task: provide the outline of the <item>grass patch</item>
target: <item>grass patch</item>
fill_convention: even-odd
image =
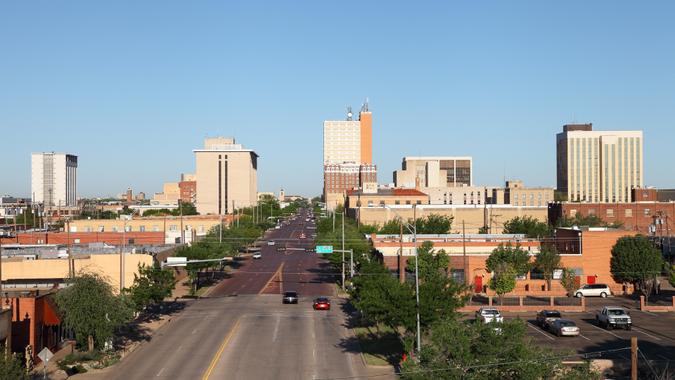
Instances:
[[[379,330],[373,327],[356,327],[353,329],[361,347],[365,360],[368,365],[383,366],[399,364],[404,349],[403,345],[399,338],[399,335],[393,330],[385,326],[380,326]]]

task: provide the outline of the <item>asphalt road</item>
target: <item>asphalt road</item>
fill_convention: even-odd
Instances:
[[[276,242],[274,246],[263,246],[261,260],[248,259],[231,278],[224,280],[209,293],[209,297],[193,301],[155,334],[150,341],[144,344],[116,365],[97,375],[79,376],[75,378],[134,379],[296,379],[362,378],[368,375],[387,375],[391,371],[368,369],[364,364],[345,321],[345,315],[342,310],[342,300],[332,297],[332,309],[328,311],[314,311],[310,304],[316,295],[333,295],[335,287],[333,275],[326,275],[327,265],[315,254],[296,249],[312,246],[311,235],[313,231],[303,217],[292,224],[273,231],[267,238]],[[284,290],[297,290],[301,296],[298,305],[282,305],[280,293]],[[276,251],[279,246],[285,247],[286,251]],[[304,232],[307,239],[297,239]]]

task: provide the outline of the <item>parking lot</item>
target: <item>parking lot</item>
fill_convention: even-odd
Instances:
[[[605,299],[595,299],[591,300],[586,312],[568,313],[562,313],[563,317],[574,321],[581,330],[580,337],[558,337],[549,332],[542,329],[536,324],[536,313],[504,313],[505,319],[520,318],[528,323],[528,334],[536,344],[562,352],[572,352],[580,354],[590,354],[587,358],[610,359],[619,367],[627,367],[630,362],[630,339],[634,336],[638,338],[638,346],[641,353],[639,360],[656,368],[675,367],[675,313],[654,313],[637,310],[635,303],[627,299],[618,297]],[[630,314],[633,325],[632,330],[607,330],[598,326],[595,320],[596,312],[605,306],[624,306]]]

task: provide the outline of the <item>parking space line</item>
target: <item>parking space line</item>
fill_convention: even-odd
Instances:
[[[634,327],[632,327],[632,330],[639,332],[652,338],[656,340],[661,340],[661,338],[659,338],[646,332],[645,332]]]
[[[654,316],[658,316],[660,315],[647,311],[641,310],[637,309],[639,310],[635,310],[637,311],[648,314]]]
[[[590,341],[592,340],[582,334],[579,334],[579,336],[589,341]]]
[[[551,340],[556,340],[552,337],[548,335],[550,334],[545,333],[539,329],[535,327],[532,323],[528,322],[527,323],[529,327],[530,327],[541,334],[547,338]]]
[[[617,338],[622,339],[626,339],[608,330],[604,329],[601,328],[593,324],[589,323],[589,325],[599,330],[609,334]]]
[[[671,360],[666,357],[662,355],[658,354],[656,356],[664,360],[669,361]]]

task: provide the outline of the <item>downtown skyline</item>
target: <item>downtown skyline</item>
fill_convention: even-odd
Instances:
[[[675,87],[675,53],[665,49],[675,32],[668,18],[674,6],[663,1],[649,9],[625,2],[573,3],[562,6],[522,2],[509,5],[491,3],[494,12],[482,15],[480,7],[434,3],[409,18],[410,5],[392,4],[385,7],[355,3],[298,5],[260,4],[231,7],[209,3],[186,10],[179,4],[136,5],[134,14],[127,12],[129,4],[92,5],[78,2],[66,10],[53,4],[0,6],[0,38],[6,58],[0,62],[0,128],[3,134],[5,157],[13,157],[0,174],[0,193],[30,197],[30,153],[48,150],[78,155],[78,194],[84,197],[115,195],[128,187],[150,194],[161,190],[161,185],[195,169],[193,152],[206,136],[231,136],[260,154],[258,191],[279,191],[312,196],[321,194],[322,122],[345,119],[347,105],[357,110],[367,96],[373,113],[373,161],[378,167],[378,182],[389,183],[403,156],[430,155],[473,156],[476,185],[499,185],[503,179],[520,179],[534,186],[555,186],[555,136],[564,124],[591,122],[599,130],[644,130],[645,186],[671,187],[675,170],[665,157],[673,138]],[[239,21],[261,11],[253,26]]]

